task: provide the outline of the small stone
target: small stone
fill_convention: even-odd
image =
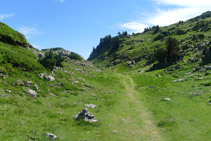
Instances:
[[[169,98],[164,98],[164,101],[173,101]]]
[[[6,88],[5,92],[9,93],[13,92],[11,90],[7,90]]]
[[[35,84],[34,86],[36,90],[40,90],[39,89],[38,85]]]
[[[52,133],[47,133],[47,135],[50,139],[54,139],[59,138],[57,136]]]
[[[3,75],[2,78],[5,79],[9,77],[7,75]]]
[[[89,108],[93,108],[93,110],[96,106],[97,105],[91,104],[85,104],[85,106]]]
[[[172,81],[174,83],[178,82],[182,82],[186,80],[184,79],[180,79]]]
[[[98,96],[96,94],[92,94],[93,98],[94,97]]]
[[[44,78],[44,73],[42,73],[38,76],[42,79]]]
[[[53,76],[49,75],[50,76],[45,76],[45,79],[51,81],[55,81],[55,78]]]
[[[27,81],[26,84],[26,86],[31,87],[33,83],[32,81]]]

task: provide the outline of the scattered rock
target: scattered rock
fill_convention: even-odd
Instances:
[[[186,80],[184,79],[180,79],[172,81],[173,83],[180,82],[184,82]]]
[[[59,138],[57,136],[52,133],[47,133],[47,135],[50,139],[54,139]]]
[[[53,76],[49,75],[50,76],[45,76],[45,79],[51,81],[55,81],[55,78]]]
[[[50,93],[51,96],[57,96],[53,93]]]
[[[43,79],[45,75],[46,74],[42,73],[38,76],[42,79]]]
[[[165,98],[162,100],[167,101],[173,101],[169,98]]]
[[[204,80],[204,78],[202,77],[198,78],[194,80]]]
[[[54,87],[54,84],[49,84],[50,87]]]
[[[89,108],[93,108],[93,110],[96,106],[97,105],[91,104],[85,104],[85,106]]]
[[[39,89],[38,85],[35,84],[34,86],[36,90],[40,90]]]
[[[88,122],[93,123],[98,121],[93,114],[89,112],[87,108],[84,108],[80,113],[79,111],[79,115],[78,113],[75,117],[76,120],[80,120],[81,119]]]
[[[31,81],[27,81],[25,85],[29,87],[31,87],[33,84],[33,82]]]
[[[138,73],[142,73],[146,71],[145,70],[142,70],[138,71]]]
[[[36,98],[37,98],[37,94],[34,90],[30,89],[27,89],[28,94],[33,97]]]
[[[24,82],[21,80],[17,80],[15,84],[14,82],[14,85],[19,86],[24,86]]]
[[[10,93],[13,91],[6,89],[5,88],[5,92]]]
[[[96,94],[92,94],[93,98],[94,97],[98,96]]]
[[[9,77],[7,75],[3,75],[2,78],[5,79]]]

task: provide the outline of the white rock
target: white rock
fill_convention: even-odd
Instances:
[[[37,94],[34,90],[30,89],[27,89],[28,94],[33,97],[36,98],[37,98]]]
[[[180,79],[172,81],[174,83],[178,82],[182,82],[186,80],[184,79]]]
[[[164,101],[173,101],[169,98],[164,98]]]
[[[38,76],[43,79],[44,77],[44,73],[42,73]]]
[[[57,136],[52,133],[47,133],[47,135],[50,139],[54,139],[59,138]]]
[[[34,86],[36,90],[40,90],[39,89],[38,85],[35,84]]]
[[[55,78],[53,76],[49,75],[50,76],[45,76],[45,79],[51,81],[55,81]]]

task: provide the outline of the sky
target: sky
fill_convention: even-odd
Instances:
[[[1,1],[0,10],[0,21],[5,23],[14,29],[24,34],[30,44],[39,49],[58,47],[61,47],[67,50],[75,52],[81,55],[86,59],[90,54],[93,48],[99,44],[100,39],[107,35],[116,36],[119,31],[121,32],[126,31],[129,33],[135,33],[142,32],[146,27],[150,27],[154,25],[165,26],[175,23],[179,21],[184,21],[199,15],[211,9],[211,0],[5,0]]]

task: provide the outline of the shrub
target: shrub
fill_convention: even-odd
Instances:
[[[165,38],[165,35],[163,34],[159,34],[159,35],[155,37],[153,41],[156,41],[161,40]]]
[[[67,56],[71,59],[78,60],[80,60],[81,62],[82,58],[82,57],[76,53],[72,52],[71,51],[71,55]]]
[[[45,53],[45,57],[44,58],[40,58],[39,63],[40,61],[40,65],[41,63],[46,69],[53,70],[55,67],[56,66],[62,67],[62,63],[64,60],[64,59],[61,53],[58,55],[54,53],[53,54],[53,50],[49,50],[51,51]]]

